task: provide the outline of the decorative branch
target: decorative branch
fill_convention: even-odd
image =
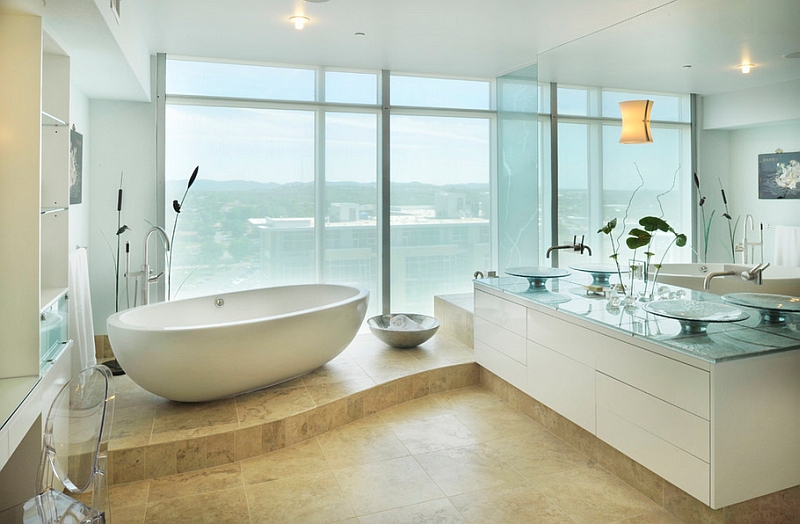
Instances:
[[[732,259],[732,263],[735,263],[735,231],[738,229],[739,217],[737,217],[736,222],[732,225],[733,220],[730,214],[729,215],[728,203],[724,188],[722,186],[721,179],[718,178],[725,211],[722,216],[728,220],[729,240]]]
[[[176,232],[177,222],[181,212],[185,200],[189,190],[194,183],[198,175],[199,165],[197,165],[190,176],[186,189],[180,201],[176,200],[173,200],[172,206],[176,214],[174,220],[170,242],[170,252],[168,260],[167,281],[167,299],[172,299],[171,292],[172,275],[171,270],[174,248],[174,240]]]
[[[117,239],[116,256],[114,261],[115,265],[115,312],[119,312],[119,289],[120,267],[121,236],[125,231],[130,230],[129,226],[121,224],[121,215],[123,204],[123,172],[121,172],[118,192],[117,205],[117,228],[116,235]]]

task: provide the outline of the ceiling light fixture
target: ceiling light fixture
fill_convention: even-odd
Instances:
[[[307,16],[296,15],[291,17],[288,19],[294,23],[295,29],[302,30],[305,24],[311,20]]]
[[[751,70],[751,68],[755,67],[754,64],[748,63],[744,63],[737,66],[741,71],[744,74],[749,74]]]
[[[800,51],[796,52],[789,53],[782,55],[782,58],[787,59],[800,59]]]
[[[653,100],[633,100],[620,102],[619,103],[622,119],[622,129],[619,142],[622,144],[641,144],[653,142],[650,126],[650,116],[653,104]]]

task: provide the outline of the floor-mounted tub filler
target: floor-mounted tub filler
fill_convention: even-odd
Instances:
[[[267,288],[153,304],[119,312],[108,318],[108,336],[118,362],[133,381],[150,392],[174,401],[199,402],[223,398],[277,384],[305,374],[323,365],[341,353],[358,332],[367,311],[369,293],[366,289],[336,285],[315,284]]]

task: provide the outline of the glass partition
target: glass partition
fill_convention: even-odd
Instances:
[[[538,164],[538,89],[537,66],[533,65],[497,78],[497,182],[496,193],[498,259],[496,269],[501,272],[510,267],[539,265],[539,250],[544,224],[541,213],[539,169]]]

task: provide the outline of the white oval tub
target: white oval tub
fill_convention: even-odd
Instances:
[[[150,392],[174,401],[197,402],[218,399],[280,383],[310,372],[339,355],[355,336],[362,323],[367,310],[369,292],[365,289],[335,285],[316,284],[267,288],[153,304],[119,312],[108,318],[108,336],[118,362],[133,381]]]
[[[762,274],[762,285],[758,285],[751,281],[744,281],[739,274],[744,270],[751,268],[757,264],[744,265],[740,264],[710,263],[706,264],[696,263],[689,263],[679,264],[663,264],[658,276],[658,282],[703,291],[703,283],[707,273],[734,270],[736,275],[716,277],[711,280],[710,287],[708,291],[720,295],[737,292],[754,292],[800,296],[800,268],[791,266],[780,266],[770,265]]]

